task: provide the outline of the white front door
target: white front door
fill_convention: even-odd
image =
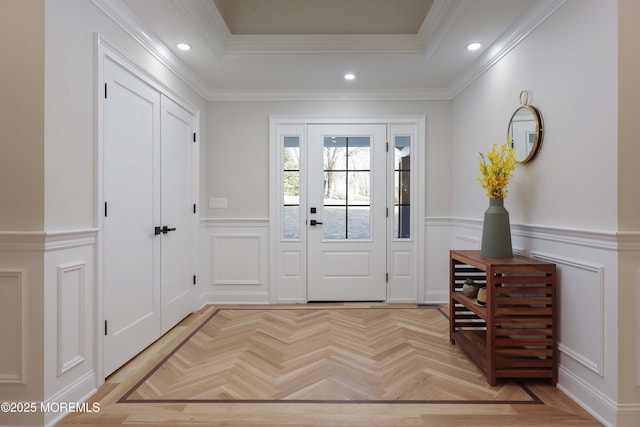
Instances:
[[[387,270],[386,253],[386,189],[387,185],[386,160],[387,126],[379,124],[360,125],[356,124],[336,125],[308,125],[307,172],[307,189],[308,199],[306,207],[307,253],[307,300],[312,301],[382,301],[387,299],[386,274]]]

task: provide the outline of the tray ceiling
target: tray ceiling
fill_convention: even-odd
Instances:
[[[91,0],[118,22],[205,98],[210,100],[245,99],[450,99],[516,45],[562,5],[566,0],[214,0]],[[465,49],[466,43],[482,42],[482,48],[474,53]],[[178,42],[188,42],[193,48],[186,53],[175,48]],[[345,81],[343,77],[346,72],[356,73],[356,80]]]

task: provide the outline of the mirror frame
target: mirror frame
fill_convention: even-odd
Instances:
[[[509,121],[507,129],[507,139],[510,143],[511,148],[513,148],[513,141],[511,141],[511,137],[513,120],[520,111],[524,109],[529,110],[532,114],[536,127],[535,132],[535,137],[532,149],[525,158],[520,160],[516,159],[516,163],[524,164],[533,160],[540,150],[543,141],[544,129],[542,116],[538,108],[532,105],[527,105],[528,98],[528,94],[526,91],[522,91],[520,95],[521,104],[512,115]]]

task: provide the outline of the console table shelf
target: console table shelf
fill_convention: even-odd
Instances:
[[[557,383],[556,264],[518,255],[511,258],[492,258],[480,256],[480,251],[464,250],[451,250],[450,255],[450,341],[457,344],[485,371],[489,384],[495,385],[498,378],[548,378],[553,385]],[[473,278],[475,282],[487,287],[487,304],[481,307],[475,299],[466,297],[462,292],[462,286],[466,278]]]

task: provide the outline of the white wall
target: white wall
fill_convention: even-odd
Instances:
[[[101,365],[100,324],[102,305],[99,275],[98,185],[99,179],[96,161],[98,79],[95,34],[99,35],[146,74],[174,94],[204,112],[207,107],[205,101],[136,41],[97,6],[101,1],[76,0],[0,1],[0,46],[3,62],[0,72],[3,91],[0,129],[3,154],[0,158],[0,199],[0,286],[0,313],[5,327],[0,335],[6,345],[19,349],[18,353],[0,353],[0,401],[79,402],[91,395],[103,381]],[[36,413],[31,416],[23,414],[0,414],[0,425],[41,425],[54,423],[63,413]]]
[[[620,160],[619,156],[638,152],[623,148],[627,143],[618,130],[619,95],[626,91],[618,76],[618,3],[595,0],[570,0],[507,55],[454,99],[452,110],[453,134],[453,227],[452,246],[458,248],[478,248],[483,214],[488,204],[485,194],[476,180],[478,174],[477,153],[490,150],[492,144],[505,142],[508,119],[518,106],[520,90],[529,90],[529,103],[540,108],[545,124],[544,142],[537,158],[531,163],[517,167],[505,204],[510,213],[515,251],[554,262],[559,270],[559,343],[560,355],[559,386],[608,425],[635,426],[640,416],[639,371],[640,328],[637,320],[639,280],[637,187],[628,205],[617,199],[630,193],[629,188],[619,194],[618,184],[619,164],[628,165],[623,169],[625,178],[637,183],[640,173],[628,167],[632,160]],[[624,242],[620,240],[618,220],[621,206],[626,206],[624,216],[630,226]],[[637,5],[629,26],[638,19]],[[637,103],[630,107],[637,116]],[[637,40],[638,30],[634,28],[633,40]]]
[[[426,119],[426,163],[426,217],[441,218],[450,217],[451,195],[450,141],[451,137],[451,101],[251,101],[229,102],[210,102],[205,122],[209,136],[202,164],[201,204],[204,208],[201,237],[200,275],[203,279],[204,301],[239,302],[268,302],[269,298],[268,265],[268,244],[262,246],[268,235],[269,197],[269,116],[299,115],[308,116],[425,115]],[[217,242],[229,242],[229,234],[235,236],[234,244],[251,242],[250,237],[261,240],[252,246],[265,249],[259,252],[246,252],[238,260],[240,268],[232,278],[238,285],[224,285],[215,279],[214,266],[221,263],[222,252],[215,253],[212,238],[225,235],[226,239]],[[443,232],[427,230],[427,253],[447,257],[450,230]],[[440,287],[444,282],[434,273],[435,281],[418,285],[425,287],[425,299],[430,302],[447,300]],[[208,209],[208,197],[223,197],[228,199],[228,207],[224,209]],[[443,272],[449,271],[445,264]],[[242,269],[241,265],[252,267]]]
[[[228,197],[228,209],[209,209],[202,212],[208,218],[267,218],[269,214],[268,187],[269,174],[268,153],[269,115],[308,115],[327,116],[346,115],[350,116],[381,115],[426,114],[426,161],[427,183],[426,194],[427,216],[448,215],[450,207],[450,189],[448,185],[449,170],[450,112],[450,102],[446,101],[282,101],[230,102],[209,102],[208,116],[204,120],[209,138],[206,150],[206,169],[202,169],[202,205],[206,208],[208,197]]]
[[[90,1],[84,0],[46,0],[46,39],[45,110],[46,160],[45,171],[46,193],[46,230],[59,230],[95,226],[94,173],[94,150],[96,102],[94,96],[97,86],[94,53],[94,32],[98,34],[147,73],[200,109],[206,109],[204,101],[176,76],[171,73]]]
[[[536,160],[517,169],[505,203],[514,223],[535,224],[580,229],[615,230],[617,226],[617,194],[615,190],[617,179],[617,48],[616,7],[612,2],[586,1],[577,2],[569,1],[516,48],[453,101],[454,145],[454,215],[461,218],[479,218],[483,211],[477,208],[487,204],[485,194],[475,180],[479,173],[477,162],[478,152],[486,153],[494,142],[500,145],[506,141],[508,120],[519,105],[519,91],[529,90],[529,103],[540,108],[545,124],[544,144]]]

